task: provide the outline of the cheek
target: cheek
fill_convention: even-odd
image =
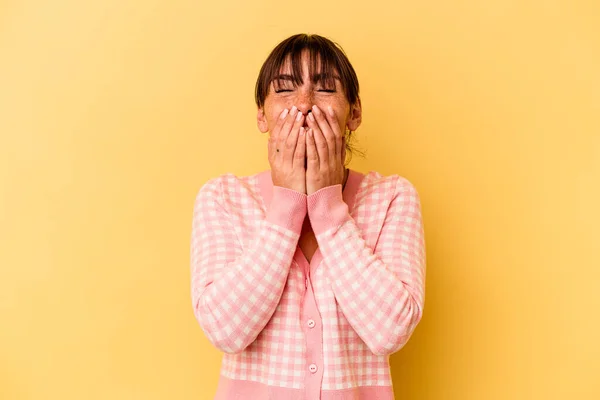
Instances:
[[[335,120],[336,120],[341,133],[343,134],[345,132],[347,117],[348,117],[347,110],[343,107],[332,105],[334,112]],[[328,113],[327,108],[328,104],[325,104],[321,107],[320,107],[322,111]]]
[[[336,119],[338,123],[338,125],[342,134],[345,133],[346,125],[346,124],[348,117],[349,109],[345,107],[341,107],[337,109],[334,109],[336,114]]]
[[[349,116],[350,108],[347,102],[344,97],[344,99],[337,99],[332,103],[327,105],[331,105],[334,111],[337,122],[341,132],[343,133],[345,132],[346,124]]]
[[[284,108],[279,108],[275,110],[271,113],[271,124],[272,122],[273,126],[280,117],[282,112],[283,112]]]
[[[275,125],[280,117],[282,112],[287,107],[281,106],[276,106],[274,107],[269,108],[271,109],[266,110],[267,122],[268,122],[269,130],[272,130]]]

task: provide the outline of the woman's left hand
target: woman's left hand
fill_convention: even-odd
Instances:
[[[344,163],[346,154],[345,143],[345,137],[341,132],[336,118],[330,106],[327,111],[319,109],[315,104],[307,119],[309,130],[306,140],[306,155],[307,159],[306,182],[307,196],[323,188],[339,184],[342,185],[345,177],[345,168]]]

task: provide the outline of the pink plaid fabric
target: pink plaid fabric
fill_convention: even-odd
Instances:
[[[421,318],[424,304],[425,272],[425,247],[419,197],[411,182],[397,175],[385,176],[373,171],[366,174],[351,170],[344,191],[341,185],[326,187],[309,196],[273,184],[268,170],[248,177],[225,174],[210,180],[200,189],[194,204],[191,247],[191,291],[194,314],[211,343],[224,352],[219,383],[215,399],[278,399],[321,399],[325,400],[394,399],[388,357],[405,345]],[[308,215],[319,246],[309,263],[298,246],[302,225]]]

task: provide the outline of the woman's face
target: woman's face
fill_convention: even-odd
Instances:
[[[280,72],[280,80],[271,82],[263,107],[258,110],[257,121],[260,131],[264,133],[271,133],[279,116],[284,109],[290,110],[294,105],[306,117],[314,104],[325,113],[330,105],[336,117],[341,134],[345,133],[346,127],[352,131],[356,130],[361,122],[361,110],[360,99],[353,105],[349,104],[339,79],[335,78],[335,87],[327,86],[325,82],[318,81],[314,82],[309,76],[309,52],[304,51],[301,58],[302,62],[302,83],[296,87],[291,77],[292,70],[289,60],[285,63]],[[306,121],[303,126],[307,127]]]

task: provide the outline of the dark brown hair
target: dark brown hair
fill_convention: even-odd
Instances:
[[[318,76],[327,86],[332,84],[334,77],[338,77],[347,100],[352,107],[359,99],[359,85],[356,73],[341,46],[327,38],[314,34],[296,34],[284,40],[273,49],[261,67],[255,88],[255,100],[257,107],[262,108],[269,91],[271,83],[281,73],[281,69],[287,61],[291,61],[291,73],[294,85],[298,85],[302,83],[301,59],[303,51],[307,50],[309,54],[309,75],[313,80]],[[354,149],[349,143],[353,132],[349,131],[347,135],[346,145],[347,151],[351,156]]]

